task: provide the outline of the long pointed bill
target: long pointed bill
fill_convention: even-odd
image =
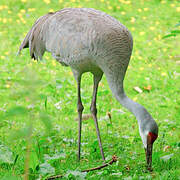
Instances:
[[[147,144],[147,148],[145,148],[146,158],[147,166],[147,170],[152,171],[152,156],[153,144]]]
[[[156,139],[157,139],[158,135],[151,132],[149,132],[147,136],[147,147],[145,149],[146,156],[147,166],[147,170],[152,171],[152,158],[153,144]]]

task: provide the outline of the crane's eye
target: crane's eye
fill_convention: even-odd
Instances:
[[[157,139],[158,135],[154,133],[150,132],[149,131],[147,138],[148,145],[149,144],[153,144],[156,139]]]

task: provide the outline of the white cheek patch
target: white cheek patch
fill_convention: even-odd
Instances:
[[[140,130],[139,129],[140,135],[145,149],[147,146],[147,138],[148,132],[147,131],[143,132]]]

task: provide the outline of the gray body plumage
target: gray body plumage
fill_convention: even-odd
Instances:
[[[97,119],[96,115],[97,111],[96,106],[96,96],[98,84],[102,77],[103,73],[104,73],[106,77],[113,94],[120,103],[134,114],[138,121],[140,134],[145,148],[147,145],[147,136],[149,132],[151,132],[157,135],[158,133],[158,128],[156,123],[144,107],[128,98],[124,92],[123,83],[124,77],[128,66],[132,51],[133,45],[132,37],[127,28],[114,18],[103,12],[94,9],[86,8],[65,8],[65,9],[40,17],[33,26],[26,36],[20,47],[19,52],[24,48],[29,47],[31,57],[35,59],[41,58],[46,50],[51,53],[53,57],[63,65],[70,66],[77,81],[78,85],[78,108],[80,127],[79,131],[81,131],[81,124],[83,107],[80,96],[80,82],[82,73],[86,72],[90,72],[94,74],[94,87],[93,98],[91,106],[91,111],[96,124],[97,124]],[[79,143],[81,138],[81,133],[79,136]],[[101,141],[99,137],[99,143],[101,146]],[[98,126],[97,128],[97,134],[99,133]],[[79,148],[79,155],[80,153],[80,146]],[[103,152],[101,152],[103,158]]]
[[[20,50],[24,47],[30,47],[30,55],[36,59],[40,58],[41,59],[45,51],[50,52],[55,59],[59,61],[62,65],[66,65],[83,72],[88,71],[94,71],[94,67],[105,68],[102,66],[107,66],[111,67],[115,64],[122,64],[124,71],[128,64],[129,60],[132,50],[132,37],[127,28],[118,21],[112,17],[103,12],[97,10],[85,8],[67,8],[56,12],[48,14],[39,18],[29,32],[21,46]]]

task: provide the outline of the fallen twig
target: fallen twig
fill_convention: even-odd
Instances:
[[[103,165],[97,167],[84,170],[81,172],[87,172],[91,171],[98,170],[112,164],[112,163],[117,161],[117,158],[114,154],[112,157],[112,160],[109,162]]]
[[[111,159],[108,163],[106,163],[103,165],[97,167],[84,170],[80,171],[83,172],[87,172],[101,169],[107,166],[112,164],[117,161],[117,156],[113,155],[112,157],[112,161]],[[55,175],[57,176],[52,176],[47,178],[46,180],[53,180],[58,178],[62,178],[64,176],[62,175]]]
[[[64,176],[62,175],[55,175],[57,176],[52,176],[45,179],[48,180],[53,180],[58,178],[62,178]]]

